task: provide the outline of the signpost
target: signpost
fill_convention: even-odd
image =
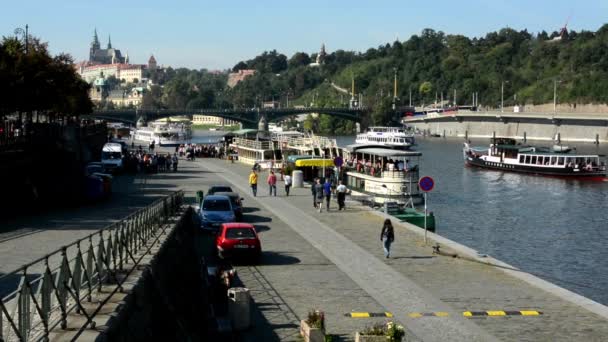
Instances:
[[[423,176],[425,177],[420,178],[418,183],[420,190],[424,192],[424,230],[425,228],[424,240],[425,246],[427,242],[427,214],[428,216],[427,207],[427,192],[429,192],[433,189],[435,184],[433,178],[427,176]]]

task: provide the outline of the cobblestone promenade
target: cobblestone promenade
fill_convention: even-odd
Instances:
[[[115,194],[111,200],[99,205],[42,214],[33,217],[11,220],[0,225],[0,272],[4,273],[73,241],[102,227],[152,201],[159,196],[181,188],[192,200],[197,189],[205,191],[212,184],[230,183],[245,199],[245,221],[255,224],[261,236],[264,253],[259,266],[238,266],[238,275],[241,282],[250,289],[255,303],[255,327],[240,337],[245,341],[299,341],[298,324],[310,309],[325,310],[327,332],[343,340],[352,340],[356,330],[387,320],[386,313],[406,326],[411,340],[442,341],[604,341],[608,331],[606,308],[600,305],[593,306],[594,313],[584,307],[589,303],[574,304],[578,299],[565,300],[559,289],[550,291],[536,287],[495,267],[463,259],[432,255],[432,247],[424,245],[420,234],[402,225],[396,225],[396,237],[391,259],[384,259],[379,237],[383,217],[366,208],[347,201],[347,211],[338,212],[336,203],[332,201],[333,210],[319,214],[313,207],[309,188],[293,189],[291,196],[286,198],[280,181],[278,185],[278,197],[269,197],[264,182],[266,174],[261,174],[257,198],[251,197],[247,182],[248,167],[221,160],[199,159],[194,162],[181,161],[179,172],[136,177],[122,176],[115,178]],[[449,223],[438,220],[438,232]],[[372,313],[382,317],[351,317],[367,315],[360,313]],[[457,252],[442,244],[446,252]]]

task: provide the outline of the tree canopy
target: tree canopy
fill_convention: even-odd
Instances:
[[[92,103],[88,97],[89,85],[78,76],[73,65],[73,60],[69,55],[63,54],[52,57],[49,53],[46,44],[40,42],[37,38],[29,37],[28,49],[27,53],[23,42],[13,37],[4,37],[0,45],[0,115],[18,112],[29,112],[36,111],[64,115],[76,115],[92,112]]]

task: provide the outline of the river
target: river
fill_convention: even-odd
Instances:
[[[416,149],[423,152],[421,175],[432,176],[435,181],[435,187],[428,197],[429,208],[436,214],[438,234],[508,263],[525,271],[606,305],[608,304],[608,249],[605,245],[608,241],[608,182],[579,181],[486,170],[465,167],[462,159],[462,139],[418,138]],[[202,143],[215,142],[222,132],[195,131],[193,140]],[[576,144],[578,152],[608,154],[608,145]],[[353,143],[355,137],[336,137],[340,147]],[[489,139],[471,141],[474,146],[488,145]]]

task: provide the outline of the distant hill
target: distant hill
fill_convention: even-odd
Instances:
[[[361,52],[338,50],[326,54],[321,65],[314,65],[317,55],[298,52],[290,58],[275,51],[268,51],[250,60],[239,62],[232,70],[255,69],[255,74],[246,78],[231,89],[216,89],[214,97],[207,93],[204,103],[219,106],[253,107],[263,101],[278,100],[285,104],[288,96],[291,104],[339,105],[347,103],[351,86],[351,77],[355,78],[355,93],[362,94],[363,104],[375,107],[370,122],[381,123],[387,122],[392,99],[394,68],[398,75],[398,105],[409,105],[410,91],[413,104],[418,106],[435,102],[436,97],[453,104],[456,89],[456,104],[471,104],[474,92],[478,94],[479,104],[485,107],[499,107],[503,85],[505,105],[552,103],[555,82],[560,103],[608,103],[608,23],[594,32],[589,31],[554,33],[541,32],[537,34],[505,28],[497,32],[491,32],[480,38],[470,38],[460,35],[447,35],[440,31],[426,29],[404,41],[397,41]],[[167,83],[192,79],[192,74],[178,71]],[[207,76],[206,85],[218,83]],[[343,122],[328,128],[344,127]],[[171,88],[189,89],[183,85]]]

